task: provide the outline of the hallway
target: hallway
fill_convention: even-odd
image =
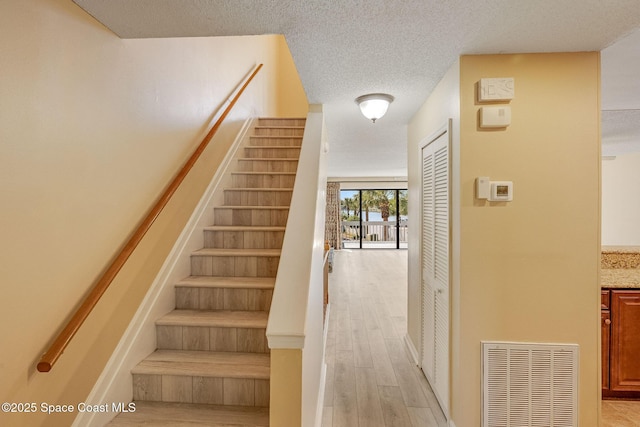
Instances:
[[[328,364],[323,419],[323,427],[396,427],[444,427],[446,423],[436,400],[422,372],[411,360],[405,346],[407,299],[407,252],[403,250],[344,250],[335,252],[333,271],[330,275],[330,293],[331,309],[327,342],[326,359]]]

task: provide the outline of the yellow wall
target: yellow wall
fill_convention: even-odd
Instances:
[[[302,423],[302,409],[303,403],[302,398],[303,380],[302,375],[303,363],[302,350],[298,349],[271,349],[270,413],[270,425],[282,427],[299,427]]]
[[[0,215],[0,266],[2,310],[0,328],[0,401],[75,405],[85,399],[240,126],[251,113],[276,116],[285,112],[306,115],[306,100],[283,36],[121,40],[68,0],[7,0],[0,2],[0,193],[2,197]],[[34,371],[40,356],[91,285],[207,131],[211,117],[252,66],[262,62],[266,65],[243,97],[193,173],[112,285],[50,374]],[[46,416],[42,413],[22,415],[0,413],[0,425],[69,425],[76,414]]]
[[[276,115],[280,117],[306,117],[308,112],[308,102],[293,59],[287,44],[283,36],[279,36],[277,56],[278,60],[276,63],[277,69],[277,85],[278,91],[275,95],[275,99],[279,100],[276,110]]]
[[[578,343],[580,348],[579,395],[579,425],[595,425],[599,410],[599,319],[600,183],[599,53],[572,53],[568,54],[543,54],[464,56],[460,58],[460,145],[454,148],[454,162],[458,154],[459,166],[453,166],[453,223],[454,257],[452,291],[452,364],[451,417],[458,427],[480,425],[481,340],[556,343]],[[514,77],[516,98],[511,101],[512,123],[506,130],[489,131],[478,129],[478,105],[476,101],[476,84],[482,77]],[[487,175],[496,180],[512,180],[514,184],[514,202],[491,204],[474,200],[474,178]],[[416,115],[410,124],[410,145],[423,136],[415,131],[439,106],[433,105]],[[409,313],[410,319],[420,315],[414,311]],[[419,285],[410,283],[410,289],[419,289]]]

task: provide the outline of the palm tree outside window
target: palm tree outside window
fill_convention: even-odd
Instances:
[[[390,189],[392,190],[341,190],[341,229],[344,248],[407,248],[407,190]]]

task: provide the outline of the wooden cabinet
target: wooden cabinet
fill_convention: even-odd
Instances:
[[[601,323],[602,339],[602,371],[603,397],[640,397],[640,290],[604,290],[602,297]]]
[[[640,291],[611,290],[611,310],[612,314],[610,356],[610,389],[616,391],[640,391]]]
[[[602,348],[602,386],[603,390],[608,390],[610,386],[609,379],[610,366],[609,359],[609,349],[611,325],[610,314],[610,310],[601,310],[601,326]]]

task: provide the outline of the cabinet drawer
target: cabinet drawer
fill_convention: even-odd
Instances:
[[[610,291],[608,290],[602,290],[601,293],[601,309],[605,310],[609,310],[610,306]]]

